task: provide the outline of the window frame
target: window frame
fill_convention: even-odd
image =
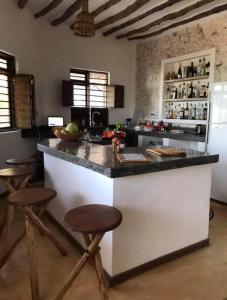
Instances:
[[[0,128],[0,132],[12,131],[15,130],[15,122],[14,103],[14,90],[13,86],[14,76],[16,72],[16,67],[15,62],[16,64],[15,58],[14,56],[1,51],[0,52],[0,59],[3,59],[7,61],[7,69],[1,68],[0,66],[0,75],[6,75],[8,78],[8,85],[9,101],[10,121],[10,126],[8,127],[2,127]]]
[[[109,85],[110,81],[110,72],[91,70],[80,69],[74,68],[70,68],[70,81],[74,82],[73,83],[73,85],[78,85],[85,86],[85,106],[73,106],[75,107],[90,108],[88,109],[95,108],[108,108],[107,101],[107,86]],[[96,85],[105,86],[106,88],[106,101],[105,106],[101,107],[97,106],[98,107],[90,106],[89,95],[89,86],[93,86],[91,85]],[[90,83],[89,78],[89,74],[92,73],[96,73],[105,74],[107,77],[106,84],[96,83]],[[85,79],[84,81],[71,79],[71,73],[74,73],[81,74],[85,75]],[[74,104],[74,100],[73,98],[73,102]]]

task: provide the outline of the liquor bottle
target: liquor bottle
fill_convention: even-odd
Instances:
[[[205,66],[205,75],[209,76],[210,72],[210,61],[208,60]]]
[[[188,98],[193,98],[193,88],[192,81],[188,87]]]
[[[180,119],[184,119],[184,107],[182,107],[184,106],[180,107],[179,116]]]
[[[200,58],[199,61],[197,68],[197,75],[200,76],[201,76],[202,62],[202,61]]]
[[[176,86],[175,90],[175,94],[174,99],[178,99],[178,91]]]
[[[207,120],[207,105],[205,102],[205,107],[203,109],[203,120]]]
[[[194,105],[192,112],[192,120],[196,120],[196,105]]]
[[[199,98],[203,98],[204,96],[204,85],[200,85],[199,94]]]
[[[179,65],[178,74],[177,76],[179,80],[180,79],[182,78],[182,73],[181,62]]]
[[[196,92],[195,95],[196,93],[195,97],[197,98],[200,98],[201,85],[200,81],[198,81],[196,87]]]
[[[206,98],[207,88],[207,87],[204,83],[201,87],[201,98]]]
[[[188,71],[188,77],[190,78],[194,76],[194,66],[193,62],[191,62],[191,66],[189,66]]]
[[[196,114],[196,120],[202,120],[202,114],[203,108],[201,108],[200,104],[197,105]]]
[[[173,119],[173,102],[171,103],[170,114],[170,119]]]
[[[182,99],[183,98],[182,93],[182,86],[180,83],[178,90],[178,99]]]
[[[187,98],[187,91],[185,83],[183,83],[182,90],[182,98],[185,99]]]
[[[184,66],[183,69],[183,78],[187,78],[188,70],[188,66]]]
[[[172,115],[173,119],[177,119],[177,107],[175,104],[173,111],[173,117]]]
[[[205,97],[207,98],[208,97],[209,89],[209,82],[208,82],[206,87],[205,90]]]
[[[167,105],[165,105],[164,114],[164,118],[167,119],[169,118],[168,113],[168,109]]]
[[[194,66],[194,72],[193,77],[197,77],[198,75],[197,66]]]
[[[184,119],[189,119],[189,112],[188,103],[186,103],[186,108],[184,108]]]
[[[205,76],[206,74],[206,59],[207,58],[203,57],[201,71],[201,76]]]
[[[189,114],[189,119],[192,120],[193,112],[193,107],[192,103],[190,103]]]
[[[165,97],[166,100],[169,99],[170,95],[170,89],[168,84]]]
[[[171,99],[174,99],[175,97],[175,91],[174,86],[171,86]]]

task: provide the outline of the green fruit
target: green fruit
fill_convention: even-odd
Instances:
[[[77,124],[73,122],[72,122],[68,124],[66,128],[66,132],[74,134],[79,132],[79,128]]]

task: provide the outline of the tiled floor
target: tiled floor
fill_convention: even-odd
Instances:
[[[227,298],[227,207],[214,204],[212,205],[215,212],[215,217],[210,224],[210,233],[211,245],[191,254],[154,269],[113,288],[109,290],[110,300],[201,300],[222,300]],[[39,272],[42,300],[46,300],[53,299],[75,262],[79,258],[79,254],[59,232],[50,224],[61,240],[66,246],[69,251],[69,255],[63,258],[59,254],[48,241],[37,233],[37,247],[39,262]],[[0,300],[27,300],[31,299],[29,284],[26,243],[25,238],[19,245],[5,266],[0,272]],[[66,295],[65,300],[96,300],[101,299],[99,293],[94,269],[89,265],[87,265]],[[17,230],[21,229],[19,217],[17,215]]]

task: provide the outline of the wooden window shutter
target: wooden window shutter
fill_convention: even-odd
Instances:
[[[120,85],[108,85],[107,88],[107,107],[110,108],[123,108],[124,106],[124,86]]]
[[[69,107],[74,106],[73,91],[73,82],[71,81],[63,80],[62,83],[62,96],[63,106]]]
[[[27,129],[32,128],[35,124],[35,106],[34,79],[33,75],[27,74],[18,74],[16,75],[15,75],[13,80],[14,94],[14,108],[15,116],[14,114],[15,122],[15,126],[20,129]]]

